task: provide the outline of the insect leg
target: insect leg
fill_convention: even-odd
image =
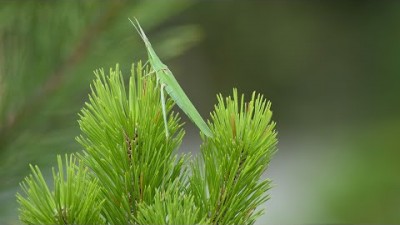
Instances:
[[[142,66],[142,68],[146,68],[146,67],[149,62],[149,60],[147,60]]]
[[[166,132],[166,136],[168,139],[169,135],[167,119],[166,110],[166,106],[165,106],[166,104],[164,94],[164,90],[165,84],[161,84],[161,102],[163,114],[164,123]]]

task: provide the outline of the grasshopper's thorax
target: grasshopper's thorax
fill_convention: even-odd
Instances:
[[[161,69],[162,71],[166,72],[170,72],[169,68],[167,67],[165,67]]]
[[[161,72],[159,71],[161,71],[165,73],[171,72],[167,66],[165,65],[162,66],[155,71]]]

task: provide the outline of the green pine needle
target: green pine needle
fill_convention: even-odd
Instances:
[[[166,109],[169,116],[168,125],[172,138],[166,139],[160,99],[160,88],[156,83],[155,77],[151,75],[147,76],[149,69],[143,69],[140,63],[132,67],[128,88],[125,87],[123,77],[118,66],[114,70],[110,70],[110,75],[106,76],[103,70],[96,71],[96,77],[89,100],[81,114],[79,123],[83,134],[77,139],[85,148],[82,158],[87,166],[91,169],[104,188],[105,208],[105,216],[108,221],[117,224],[131,223],[133,218],[131,214],[136,215],[136,203],[144,202],[149,203],[153,202],[155,190],[180,176],[183,161],[172,154],[180,144],[184,133],[178,115],[172,112],[173,102],[169,98],[166,103]],[[115,211],[116,206],[122,210]]]
[[[261,95],[253,94],[250,102],[245,103],[243,94],[239,100],[236,88],[233,90],[233,97],[223,99],[222,95],[218,95],[218,103],[212,116],[212,124],[211,128],[216,137],[209,140],[202,145],[203,162],[199,161],[192,165],[193,175],[191,180],[192,190],[196,197],[196,203],[203,206],[204,212],[208,214],[212,224],[234,224],[253,223],[262,212],[256,208],[268,199],[266,192],[270,187],[270,182],[267,180],[259,182],[260,177],[267,167],[272,155],[276,150],[276,132],[274,131],[275,123],[271,121],[272,113],[270,109],[271,104]]]
[[[69,158],[66,154],[64,167],[61,156],[57,156],[58,166],[58,173],[53,169],[54,191],[50,191],[40,170],[37,166],[30,166],[33,174],[28,177],[21,184],[22,189],[26,196],[25,197],[18,193],[17,198],[20,205],[20,220],[27,224],[100,224],[105,222],[100,215],[100,211],[103,203],[99,198],[100,188],[97,181],[88,179],[88,170],[80,163],[77,164],[77,159],[72,154]]]
[[[200,208],[196,206],[194,200],[194,196],[180,189],[182,185],[177,181],[169,185],[166,190],[157,189],[154,197],[154,203],[150,204],[142,203],[138,205],[138,215],[136,221],[140,224],[174,224],[178,225],[185,224],[207,224],[206,219],[206,215],[200,215]]]

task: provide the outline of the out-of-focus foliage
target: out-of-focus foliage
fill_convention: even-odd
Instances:
[[[362,222],[376,224],[398,224],[400,221],[400,179],[395,177],[397,172],[400,171],[400,164],[397,155],[399,150],[398,135],[397,129],[400,125],[400,120],[367,125],[363,125],[363,129],[354,134],[347,132],[343,135],[343,139],[348,145],[344,150],[343,154],[349,157],[350,159],[348,164],[340,164],[338,171],[342,172],[342,176],[332,175],[332,181],[328,183],[335,185],[322,185],[324,189],[322,197],[327,203],[327,209],[333,222],[338,222],[338,218],[349,223],[356,224]],[[343,200],[346,200],[346,207],[343,207]]]
[[[237,84],[246,93],[255,89],[265,94],[274,104],[274,114],[279,122],[280,142],[279,151],[271,165],[272,178],[276,187],[272,189],[272,197],[264,220],[272,224],[323,223],[400,223],[399,177],[395,171],[399,171],[400,145],[397,132],[400,118],[400,31],[400,2],[382,1],[356,2],[352,1],[320,2],[312,1],[280,2],[250,1],[227,5],[222,3],[200,4],[186,15],[185,19],[197,21],[204,27],[206,38],[199,47],[203,56],[192,56],[204,60],[200,65],[209,65],[201,69],[214,76],[212,88],[229,91],[229,87]]]
[[[0,169],[0,223],[10,223],[16,220],[16,210],[15,193],[19,183],[28,172],[30,163],[39,165],[45,172],[57,153],[76,151],[80,149],[73,140],[78,131],[76,121],[78,111],[87,95],[88,84],[93,78],[93,70],[102,67],[107,68],[117,62],[127,66],[134,59],[144,56],[143,47],[127,17],[137,17],[146,29],[150,31],[187,9],[192,3],[179,1],[175,2],[148,2],[126,3],[122,1],[112,1],[100,4],[93,1],[68,1],[54,2],[34,1],[0,2]],[[160,43],[160,54],[164,59],[177,56],[200,40],[201,32],[195,25],[177,26],[154,33],[155,43]],[[156,37],[162,37],[162,41],[158,42]],[[129,67],[121,69],[129,70]]]

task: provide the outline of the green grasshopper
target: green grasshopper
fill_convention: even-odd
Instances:
[[[167,119],[165,103],[164,90],[165,89],[169,95],[182,110],[199,128],[206,136],[210,137],[214,136],[211,131],[194,106],[189,99],[180,86],[172,73],[166,65],[162,63],[158,56],[156,54],[152,46],[144,32],[139,23],[135,18],[136,24],[130,19],[129,19],[132,24],[138,32],[145,44],[147,50],[148,56],[148,61],[157,77],[157,81],[160,82],[161,88],[161,101],[163,113],[163,116],[166,132],[167,139],[169,135],[167,124]]]

